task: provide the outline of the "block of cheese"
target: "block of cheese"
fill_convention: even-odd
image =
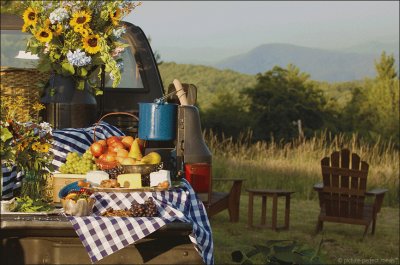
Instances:
[[[128,174],[124,174],[118,175],[117,180],[121,187],[122,188],[129,188],[138,189],[142,188],[141,174],[139,173],[130,173]]]
[[[165,181],[169,181],[168,182],[171,187],[170,172],[171,171],[165,170],[158,170],[160,171],[150,173],[150,187],[159,186],[157,185]]]
[[[98,170],[96,171],[91,171],[87,172],[86,177],[87,182],[88,182],[93,186],[99,186],[101,182],[101,181],[110,179],[109,178],[109,174],[103,171]]]

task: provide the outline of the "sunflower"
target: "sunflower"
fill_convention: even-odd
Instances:
[[[89,36],[90,33],[88,29],[84,28],[83,28],[78,32],[83,36],[81,37],[85,37]]]
[[[75,13],[74,13],[70,21],[70,26],[75,27],[79,25],[83,26],[85,24],[91,21],[91,15],[85,11],[79,11]]]
[[[77,25],[73,27],[74,32],[75,32],[79,33],[83,28],[83,26],[81,25]]]
[[[43,153],[47,153],[48,152],[50,147],[51,147],[51,145],[47,143],[43,143],[45,144],[41,144],[39,150],[39,151]]]
[[[25,140],[26,141],[21,141],[23,142],[19,143],[17,147],[18,151],[22,151],[28,146],[28,142]]]
[[[31,26],[27,24],[25,22],[24,25],[22,27],[21,31],[23,32],[27,32],[27,29]]]
[[[36,39],[43,43],[47,43],[51,41],[53,36],[53,34],[51,30],[47,28],[43,28],[43,29],[38,30],[35,35]]]
[[[49,29],[53,34],[54,36],[58,36],[61,35],[63,29],[62,25],[57,23],[58,24],[52,24],[50,20],[51,19],[46,19],[45,23],[45,27]]]
[[[31,25],[35,26],[37,22],[38,17],[38,13],[37,13],[36,9],[32,8],[33,7],[29,7],[24,11],[23,15],[23,19],[26,25]]]
[[[100,51],[100,39],[99,35],[95,34],[97,35],[88,35],[88,36],[83,38],[82,40],[83,44],[83,48],[89,53],[91,54],[95,54]]]
[[[57,36],[61,35],[63,30],[63,28],[61,24],[56,24],[56,28],[53,32],[54,35]]]
[[[42,147],[41,146],[40,142],[36,142],[32,144],[32,150],[35,151],[40,151],[38,150]]]
[[[121,14],[121,9],[117,8],[114,12],[110,12],[109,14],[111,21],[113,25],[118,25],[119,21],[121,18],[122,12]]]

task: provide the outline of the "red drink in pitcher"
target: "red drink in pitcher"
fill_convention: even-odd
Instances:
[[[185,176],[186,180],[190,183],[194,190],[198,193],[205,193],[209,192],[210,188],[211,180],[211,164],[205,163],[194,163],[192,164],[185,164]]]

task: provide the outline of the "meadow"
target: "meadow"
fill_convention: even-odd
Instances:
[[[313,190],[313,185],[322,181],[320,163],[321,159],[342,148],[347,148],[352,152],[357,153],[361,159],[369,164],[369,172],[367,182],[367,190],[375,188],[386,188],[390,191],[385,194],[384,206],[398,207],[399,203],[399,152],[391,142],[384,143],[380,142],[371,145],[354,135],[348,136],[341,134],[333,136],[327,133],[322,133],[306,140],[297,139],[287,143],[277,142],[251,142],[251,132],[244,134],[236,141],[231,138],[218,137],[211,132],[205,132],[204,137],[213,154],[213,178],[245,178],[243,191],[247,188],[263,188],[286,189],[295,191],[297,199],[312,200],[317,200],[317,194]],[[230,183],[219,182],[213,184],[216,190],[229,188]]]
[[[248,197],[244,191],[240,205],[240,219],[238,223],[230,223],[228,212],[224,211],[214,216],[210,220],[213,234],[214,246],[215,264],[233,264],[231,257],[232,252],[238,250],[245,252],[252,250],[254,245],[265,245],[267,240],[294,240],[304,247],[316,250],[322,239],[321,251],[319,255],[323,264],[399,264],[399,208],[383,207],[378,215],[375,235],[371,235],[371,229],[363,239],[364,226],[332,223],[324,223],[324,230],[320,233],[315,235],[315,227],[319,211],[318,202],[311,200],[298,199],[295,193],[291,202],[290,225],[289,230],[283,230],[276,232],[268,228],[247,228],[247,209]],[[254,225],[260,222],[261,199],[255,200]],[[278,224],[283,224],[283,201],[279,200],[278,209]],[[260,254],[253,258],[253,264],[266,264]],[[271,205],[267,201],[267,224],[271,221],[269,212]]]
[[[251,133],[244,134],[237,142],[230,138],[219,137],[209,132],[204,134],[205,139],[213,154],[213,178],[246,178],[242,192],[240,208],[240,222],[230,224],[227,210],[211,218],[215,248],[215,264],[232,264],[231,253],[236,250],[249,251],[256,244],[264,244],[268,240],[295,240],[308,247],[316,249],[322,238],[321,254],[325,264],[399,264],[399,151],[395,149],[391,143],[381,143],[370,145],[362,141],[355,135],[348,137],[341,135],[333,137],[326,133],[321,134],[306,140],[294,140],[290,143],[274,142],[251,142]],[[373,237],[369,231],[367,236],[363,239],[364,226],[329,223],[324,224],[323,232],[315,235],[315,227],[319,210],[317,195],[312,188],[314,184],[322,181],[320,170],[320,160],[324,157],[341,148],[348,148],[357,154],[370,165],[367,186],[367,190],[378,187],[388,188],[384,201],[384,206],[378,216],[376,232]],[[290,222],[290,230],[276,232],[269,229],[247,228],[247,212],[248,198],[246,188],[259,188],[286,189],[296,191],[292,196]],[[254,223],[260,223],[261,199],[256,199],[254,209]],[[213,183],[213,190],[229,190],[231,184],[218,181]],[[264,262],[262,256],[257,256],[255,260],[256,265]],[[271,208],[269,200],[267,208],[267,223],[271,216],[268,212]],[[282,222],[282,210],[278,215],[278,221]],[[277,209],[283,210],[283,199]]]

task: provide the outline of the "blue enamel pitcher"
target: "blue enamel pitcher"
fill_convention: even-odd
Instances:
[[[170,104],[162,102],[155,103],[139,103],[139,124],[138,135],[140,139],[146,140],[165,141],[174,140],[176,135],[177,104]]]

